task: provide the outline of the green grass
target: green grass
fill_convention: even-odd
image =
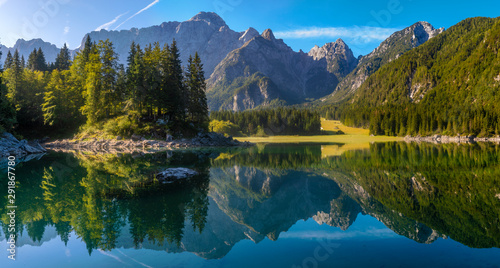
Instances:
[[[338,121],[336,121],[321,119],[323,131],[334,131],[341,130],[346,134],[342,135],[330,135],[308,136],[282,136],[260,137],[242,137],[234,138],[240,141],[248,141],[254,143],[333,143],[356,144],[359,146],[353,146],[359,149],[365,148],[369,148],[369,142],[380,142],[401,141],[402,137],[376,136],[370,136],[367,129],[354,128],[345,126]]]

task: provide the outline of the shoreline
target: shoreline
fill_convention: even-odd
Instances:
[[[472,136],[456,136],[436,135],[431,136],[427,136],[423,137],[419,136],[414,137],[410,136],[405,136],[404,139],[405,142],[424,142],[441,144],[452,143],[474,143],[481,142],[500,143],[500,136],[492,137],[484,137],[480,138]]]
[[[142,137],[135,139],[128,139],[124,140],[120,139],[101,139],[79,140],[64,139],[51,142],[43,143],[42,145],[45,149],[52,150],[70,150],[93,151],[113,151],[120,153],[149,150],[159,150],[157,151],[186,148],[206,148],[229,147],[249,147],[255,144],[247,142],[242,142],[235,140],[231,137],[226,137],[220,134],[214,133],[204,133],[202,134],[198,134],[195,138],[167,141],[146,139]]]
[[[46,152],[46,149],[41,146],[37,141],[33,141],[21,140],[20,141],[11,134],[7,132],[2,132],[4,133],[0,133],[0,158],[6,158],[10,156],[13,156],[17,158],[25,157],[29,155],[38,154],[42,154]]]

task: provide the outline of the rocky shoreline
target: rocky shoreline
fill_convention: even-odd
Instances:
[[[49,142],[42,144],[46,149],[55,150],[80,150],[103,151],[112,151],[123,152],[141,150],[166,150],[180,148],[216,147],[246,147],[253,146],[253,144],[248,142],[240,142],[230,137],[226,137],[221,134],[215,133],[200,133],[194,138],[168,141],[154,140],[149,140],[143,137],[133,136],[131,140],[113,139],[69,140],[57,140],[53,142]]]
[[[21,158],[29,155],[36,154],[41,154],[46,152],[46,149],[41,146],[38,142],[34,141],[29,142],[26,140],[22,140],[20,141],[11,134],[6,132],[0,134],[0,158],[6,158],[10,156],[14,156],[17,158]]]
[[[440,143],[466,143],[487,142],[500,143],[500,136],[492,137],[488,137],[480,138],[472,136],[454,136],[436,135],[428,136],[424,137],[418,136],[415,137],[409,136],[404,137],[404,141],[409,142],[419,142]]]

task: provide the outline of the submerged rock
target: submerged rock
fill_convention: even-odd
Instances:
[[[185,168],[169,168],[157,174],[156,177],[159,182],[165,184],[169,183],[173,183],[190,178],[198,174],[199,173],[191,169]]]

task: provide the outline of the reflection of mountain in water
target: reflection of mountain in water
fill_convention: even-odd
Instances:
[[[19,202],[17,230],[25,230],[17,245],[40,245],[57,234],[65,243],[73,231],[87,246],[89,253],[96,249],[109,250],[115,248],[142,248],[175,252],[192,252],[206,259],[223,258],[238,241],[249,239],[257,243],[267,237],[273,241],[298,221],[312,218],[318,222],[346,230],[354,223],[359,213],[372,215],[395,232],[421,243],[430,243],[441,237],[448,236],[466,245],[474,247],[498,247],[500,243],[498,219],[500,214],[499,185],[500,172],[497,146],[487,147],[447,145],[417,145],[396,143],[370,145],[370,150],[344,152],[341,156],[322,158],[319,145],[297,146],[264,146],[222,153],[178,152],[137,157],[125,156],[70,156],[63,154],[49,154],[40,160],[24,163],[18,174],[20,187],[17,193]],[[151,177],[151,173],[169,166],[185,166],[186,164],[202,174],[193,180],[173,188],[160,186],[135,187]],[[0,223],[5,237],[7,219],[3,216]],[[5,206],[0,206],[0,215],[6,215]],[[53,163],[67,163],[65,169]]]
[[[272,171],[253,168],[235,166],[231,168],[217,168],[211,170],[211,181],[210,194],[221,209],[234,221],[247,226],[258,233],[267,236],[272,240],[276,240],[281,232],[286,231],[299,220],[309,218],[320,212],[330,211],[329,201],[339,196],[341,192],[336,183],[322,177],[295,171],[290,171],[277,175],[272,174]]]

